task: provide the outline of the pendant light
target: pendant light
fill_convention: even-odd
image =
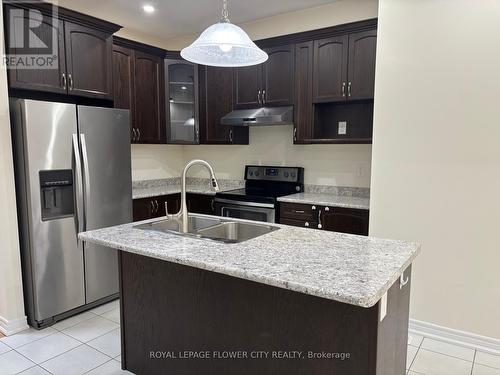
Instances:
[[[265,62],[268,58],[267,53],[260,49],[241,28],[233,24],[229,21],[228,14],[227,0],[223,0],[222,18],[220,22],[209,27],[189,46],[185,48],[181,51],[181,56],[186,60],[199,64],[211,66],[226,67],[236,67],[256,65]]]

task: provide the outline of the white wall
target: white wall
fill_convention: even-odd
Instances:
[[[23,328],[26,324],[26,320],[24,310],[19,248],[17,222],[17,217],[12,154],[10,123],[8,102],[6,69],[1,64],[0,69],[0,332],[7,333],[5,329],[11,329],[15,326]],[[0,6],[0,50],[3,55],[4,49],[4,38],[2,8]]]
[[[231,178],[242,179],[244,172],[243,166],[247,164],[301,166],[306,168],[305,182],[309,184],[317,184],[341,186],[369,187],[370,183],[371,155],[371,145],[293,145],[293,126],[271,126],[267,127],[250,127],[250,146],[185,146],[184,151],[184,157],[185,161],[196,158],[201,158],[211,162],[220,178]],[[197,175],[204,176],[207,172],[203,170]],[[197,176],[196,172],[190,172]]]
[[[132,181],[140,180],[159,179],[179,176],[184,166],[183,147],[176,145],[137,145],[133,144],[131,148],[132,158]]]
[[[411,304],[411,318],[500,339],[500,244],[498,236],[500,217],[500,2],[485,0],[380,0],[376,83],[371,205],[371,235],[421,241],[422,253],[415,263]]]

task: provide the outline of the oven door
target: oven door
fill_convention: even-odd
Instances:
[[[275,208],[274,204],[259,203],[238,201],[215,198],[215,212],[217,216],[265,222],[271,223],[275,223]]]

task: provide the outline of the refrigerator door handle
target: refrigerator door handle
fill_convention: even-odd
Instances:
[[[85,136],[84,134],[80,134],[80,141],[83,160],[84,182],[85,180],[85,202],[88,202],[90,201],[90,178],[88,160],[87,150]],[[85,226],[84,230],[87,230],[86,225]],[[87,203],[85,205],[86,208],[87,204]]]
[[[78,144],[78,139],[77,134],[73,134],[72,137],[73,149],[75,160],[75,172],[77,181],[76,186],[76,211],[77,233],[77,244],[79,249],[82,250],[82,241],[78,237],[78,233],[83,232],[84,230],[84,222],[83,195],[83,183],[82,166]]]

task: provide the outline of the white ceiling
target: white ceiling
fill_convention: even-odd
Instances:
[[[205,28],[219,20],[221,12],[222,0],[60,0],[56,2],[61,6],[65,7],[117,23],[128,29],[134,30],[163,39],[167,39],[183,35],[188,35],[200,32]],[[228,0],[230,18],[231,22],[238,24],[272,16],[279,14],[313,7],[333,2],[337,0]],[[143,4],[152,4],[157,10],[152,14],[146,14],[142,9]]]

